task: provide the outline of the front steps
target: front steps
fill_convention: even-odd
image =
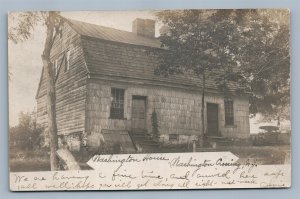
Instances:
[[[148,153],[154,153],[159,151],[160,144],[155,140],[154,139],[151,135],[152,134],[146,134],[148,133],[141,131],[137,131],[139,132],[130,132],[129,134],[133,142],[135,147],[136,147],[137,152]]]

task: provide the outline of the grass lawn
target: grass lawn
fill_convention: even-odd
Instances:
[[[248,160],[252,161],[256,161],[259,164],[282,164],[286,163],[289,159],[290,155],[290,146],[288,145],[285,145],[281,146],[221,146],[216,149],[218,151],[229,151],[233,153],[235,155],[240,158],[238,161],[242,163]]]
[[[50,169],[50,155],[48,151],[49,150],[44,149],[34,150],[26,150],[14,149],[10,149],[9,155],[10,157],[9,164],[10,162],[10,171],[13,172],[21,172],[21,171],[25,172],[34,171],[49,171]]]

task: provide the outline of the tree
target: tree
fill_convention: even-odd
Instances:
[[[37,25],[41,22],[42,24],[46,26],[46,37],[43,52],[41,56],[43,64],[43,68],[47,81],[47,103],[48,125],[48,130],[50,141],[50,156],[51,170],[58,170],[58,159],[56,155],[56,152],[58,148],[57,125],[56,122],[56,113],[55,80],[53,68],[53,65],[50,59],[50,53],[54,42],[59,33],[59,28],[61,24],[61,19],[58,14],[58,12],[51,11],[47,12],[23,12],[10,20],[18,20],[17,26],[10,27],[8,31],[8,38],[16,43],[21,42],[29,38]]]
[[[159,38],[162,44],[162,47],[167,50],[165,53],[156,53],[160,61],[155,74],[162,74],[166,76],[177,74],[183,74],[193,76],[200,79],[202,83],[201,118],[202,131],[199,137],[199,142],[200,146],[203,146],[203,136],[205,133],[204,109],[205,105],[206,81],[207,77],[221,78],[224,80],[220,86],[226,95],[228,95],[228,89],[224,89],[227,81],[230,81],[231,78],[224,79],[225,76],[221,76],[216,73],[216,71],[231,71],[227,73],[234,74],[233,66],[237,64],[234,60],[234,55],[237,51],[236,45],[231,45],[236,41],[235,38],[238,31],[235,31],[236,25],[234,19],[237,15],[233,15],[231,10],[221,10],[217,12],[214,10],[192,10],[168,11],[157,11],[157,17],[164,25]]]
[[[255,14],[257,15],[249,15],[240,25],[237,30],[241,35],[239,43],[239,52],[237,56],[241,69],[243,78],[241,84],[243,84],[246,92],[248,92],[250,96],[250,112],[254,117],[258,112],[263,116],[265,120],[277,120],[279,125],[281,119],[289,119],[290,111],[290,66],[289,43],[289,15],[288,10],[261,10]]]
[[[164,25],[161,31],[160,39],[164,48],[167,49],[167,53],[157,54],[160,58],[161,63],[156,70],[157,74],[171,75],[184,73],[191,75],[193,72],[202,82],[202,107],[201,111],[202,135],[205,131],[204,118],[204,108],[205,86],[208,75],[214,76],[220,91],[226,98],[230,98],[232,94],[238,95],[243,94],[249,95],[250,103],[250,110],[251,116],[261,112],[265,119],[278,119],[279,123],[281,118],[289,119],[290,87],[290,79],[289,75],[290,71],[289,40],[289,14],[287,10],[192,10],[170,11],[159,11],[156,16]],[[230,92],[229,82],[234,82],[239,84],[239,89],[234,93]],[[222,71],[222,75],[214,74],[215,70]]]
[[[37,125],[36,122],[36,118],[32,116],[36,114],[35,112],[29,113],[25,113],[21,112],[19,116],[19,122],[18,126],[10,127],[10,146],[18,148],[22,150],[31,150],[36,149],[40,147],[41,137],[42,131],[43,133],[43,128]]]

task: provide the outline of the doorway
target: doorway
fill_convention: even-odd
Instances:
[[[146,132],[146,105],[147,97],[145,96],[132,96],[132,131],[135,132]]]
[[[212,103],[207,103],[207,135],[210,136],[220,136],[219,133],[219,129],[218,110],[218,104]]]

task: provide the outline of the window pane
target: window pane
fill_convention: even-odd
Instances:
[[[174,141],[178,141],[179,139],[179,135],[177,134],[169,134],[169,140],[170,142]]]
[[[67,54],[67,70],[69,70],[70,66],[70,51],[68,51]]]
[[[56,58],[55,63],[55,75],[59,74],[58,73],[58,60]]]
[[[234,123],[234,117],[233,102],[232,100],[226,100],[225,102],[224,100],[225,108],[225,124],[228,125],[233,125]]]
[[[124,89],[112,88],[111,91],[111,95],[112,99],[111,104],[110,118],[115,119],[123,119],[124,115]]]
[[[68,50],[65,54],[65,72],[67,72],[69,70],[70,66],[70,50]]]

